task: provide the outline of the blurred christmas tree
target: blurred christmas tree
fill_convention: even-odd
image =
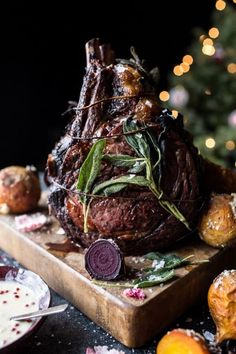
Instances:
[[[181,65],[176,65],[170,78],[170,89],[169,93],[164,91],[159,94],[162,101],[168,101],[168,105],[175,116],[179,110],[184,115],[186,128],[193,133],[195,143],[198,147],[202,155],[213,161],[221,164],[235,167],[236,155],[236,4],[236,0],[233,0],[231,4],[221,0],[217,0],[212,18],[212,28],[210,28],[208,33],[203,33],[203,30],[195,30],[196,39],[190,49],[190,55],[184,55]]]

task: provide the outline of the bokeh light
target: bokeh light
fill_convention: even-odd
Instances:
[[[215,53],[215,47],[211,45],[204,45],[202,49],[203,54],[210,56],[214,55]]]
[[[181,66],[180,65],[176,65],[173,70],[174,74],[177,76],[181,76],[183,74],[183,70]]]
[[[163,91],[161,92],[160,92],[159,96],[160,100],[164,102],[168,101],[170,96],[168,92],[167,91]]]
[[[228,140],[225,144],[225,146],[227,150],[231,151],[235,149],[235,145],[234,141],[230,140]]]
[[[212,27],[209,31],[208,33],[210,37],[214,39],[218,37],[219,35],[219,31],[216,27]]]
[[[227,70],[228,72],[232,74],[236,73],[236,64],[234,63],[230,63],[229,65],[228,63]]]
[[[205,144],[207,148],[212,149],[215,147],[216,143],[214,139],[212,138],[208,138],[205,140]]]
[[[226,6],[226,2],[222,0],[217,0],[215,6],[218,11],[220,11],[224,10]]]
[[[182,60],[184,64],[191,65],[193,62],[193,57],[190,55],[185,55]]]

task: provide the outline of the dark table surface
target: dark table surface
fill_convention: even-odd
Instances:
[[[57,315],[49,316],[40,328],[36,334],[31,336],[24,344],[21,349],[13,354],[59,354],[63,353],[74,354],[85,354],[87,347],[102,346],[106,346],[110,349],[114,349],[122,351],[127,354],[133,353],[138,354],[144,353],[149,354],[154,354],[156,349],[157,342],[164,333],[158,336],[151,342],[139,349],[129,348],[124,346],[90,320],[73,306],[69,304],[68,309],[63,313]],[[203,335],[206,339],[210,347],[212,353],[236,353],[236,342],[228,341],[220,347],[216,347],[211,343],[215,332],[215,327],[212,320],[206,303],[200,303],[191,309],[169,328],[165,331],[175,328],[186,328],[193,329]],[[0,264],[11,265],[18,267],[21,266],[8,255],[0,250]],[[52,306],[66,302],[63,298],[51,290],[52,298]]]

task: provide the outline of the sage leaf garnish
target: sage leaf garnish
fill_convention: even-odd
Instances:
[[[88,213],[89,209],[90,199],[86,194],[90,193],[93,185],[100,172],[103,153],[105,146],[105,139],[99,140],[93,145],[88,154],[80,169],[80,171],[76,186],[79,192],[86,193],[83,195],[79,195],[79,199],[83,205],[84,223],[84,232],[88,232],[87,223]]]
[[[182,266],[187,264],[189,258],[193,257],[193,255],[183,258],[174,254],[169,254],[165,255],[160,253],[161,252],[150,252],[144,256],[144,258],[155,261],[153,263],[153,268],[150,268],[149,271],[155,271],[156,268],[158,268],[158,265],[163,264],[163,267],[161,268],[170,269],[174,269]],[[155,263],[156,260],[156,265]]]
[[[140,161],[144,161],[144,159],[142,158],[138,158],[128,155],[116,154],[118,155],[108,154],[107,155],[103,155],[103,159],[113,165],[119,167],[129,167],[127,168],[133,167],[135,163]]]
[[[144,158],[150,158],[150,148],[147,140],[145,135],[141,132],[139,131],[135,134],[129,135],[125,135],[125,138],[127,142],[134,150],[139,157]],[[139,129],[136,122],[130,118],[126,119],[123,124],[123,129],[124,133],[129,133]]]
[[[83,205],[84,223],[84,232],[88,232],[87,222],[90,204],[92,200],[92,195],[109,196],[119,192],[128,185],[132,184],[149,188],[158,200],[160,205],[168,212],[173,215],[189,229],[190,229],[188,222],[173,202],[167,199],[160,186],[161,176],[160,168],[158,179],[155,172],[156,167],[161,164],[161,152],[158,141],[150,130],[144,124],[138,123],[130,117],[123,124],[123,129],[127,143],[131,146],[137,156],[132,156],[119,154],[115,155],[109,154],[104,155],[103,153],[105,146],[105,139],[100,139],[93,145],[80,169],[77,185],[78,191],[83,193],[78,196]],[[94,186],[95,181],[100,172],[102,160],[106,161],[114,166],[128,168],[126,175],[108,180]],[[140,132],[140,124],[146,130]],[[145,169],[145,176],[136,174],[143,172]],[[131,132],[133,134],[125,134]],[[155,178],[158,180],[156,184]]]
[[[136,134],[128,135],[124,135],[127,142],[134,150],[138,156],[145,159],[144,161],[146,165],[146,178],[149,182],[149,188],[158,200],[160,205],[168,212],[176,217],[180,221],[190,230],[190,226],[185,218],[173,202],[164,198],[164,194],[160,186],[160,182],[161,176],[159,176],[158,185],[156,183],[153,174],[154,170],[161,161],[161,152],[158,145],[157,141],[151,133],[147,134],[146,132],[140,132],[140,128],[137,124],[137,122],[129,118],[123,123],[123,130],[125,134],[132,131],[139,130]],[[151,160],[150,145],[156,150],[157,154],[157,158],[154,164],[154,166]]]
[[[141,280],[135,281],[135,287],[142,288],[150,287],[155,286],[159,284],[164,283],[171,279],[175,276],[175,273],[173,269],[169,270],[164,269],[159,271],[154,274],[150,274],[145,277],[144,276]]]
[[[121,167],[125,167],[129,168],[128,173],[140,173],[145,167],[145,165],[144,158],[137,158],[132,156],[119,154],[115,155],[111,154],[108,154],[103,156],[103,159],[109,163],[114,166]]]
[[[92,192],[94,194],[99,195],[103,195],[108,196],[119,191],[125,187],[129,184],[132,184],[147,187],[149,186],[149,181],[143,176],[137,176],[134,174],[129,174],[131,175],[127,175],[112,179],[101,183],[95,186]]]
[[[163,254],[159,252],[151,252],[143,256],[146,259],[153,261],[152,266],[143,270],[141,275],[131,283],[126,282],[124,283],[104,282],[92,280],[94,284],[99,285],[103,287],[121,287],[119,288],[128,287],[144,288],[156,286],[160,284],[163,284],[175,277],[175,269],[188,265],[205,263],[210,260],[189,261],[190,258],[194,257],[194,255],[190,255],[186,257],[182,257],[174,254]]]

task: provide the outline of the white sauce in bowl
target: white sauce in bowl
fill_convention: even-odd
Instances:
[[[29,330],[33,323],[33,320],[18,321],[10,320],[11,316],[23,314],[28,313],[39,310],[39,299],[31,289],[14,281],[0,281],[0,349],[5,346],[18,339],[22,336]]]

